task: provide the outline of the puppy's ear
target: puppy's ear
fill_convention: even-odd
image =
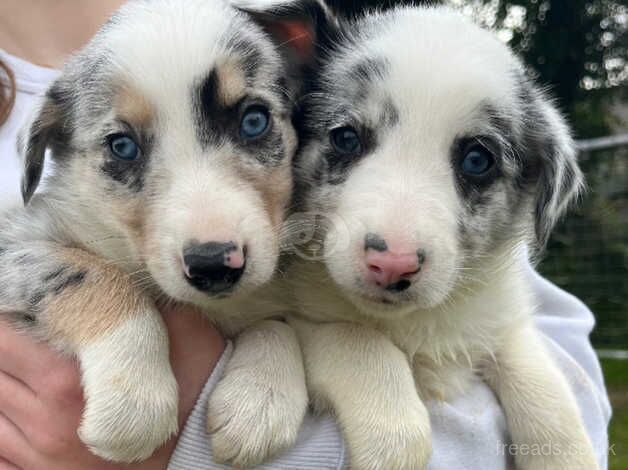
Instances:
[[[327,29],[333,27],[337,22],[329,7],[321,0],[232,0],[232,4],[238,9],[250,15],[256,23],[260,24],[269,35],[274,38],[280,48],[289,55],[292,62],[298,65],[309,65],[315,60],[317,44]]]
[[[58,151],[68,145],[69,137],[66,124],[69,120],[68,103],[61,82],[57,80],[48,90],[29,121],[21,131],[18,137],[18,149],[23,161],[23,170],[21,186],[21,190],[24,203],[28,204],[39,184],[44,167],[44,162],[46,150]]]
[[[577,161],[577,150],[568,126],[564,118],[551,101],[540,90],[530,89],[528,94],[529,101],[527,105],[530,111],[526,117],[524,146],[527,153],[532,153],[530,160],[534,161],[536,181],[535,234],[540,247],[545,247],[553,228],[584,188],[584,178]]]

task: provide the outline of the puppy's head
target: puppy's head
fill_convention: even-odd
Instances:
[[[306,58],[308,38],[299,37],[301,49],[293,50],[291,34],[310,30],[294,26],[308,18],[269,12],[245,12],[220,1],[194,0],[131,1],[110,20],[88,46],[68,64],[62,76],[53,84],[23,139],[25,168],[22,192],[27,203],[38,185],[46,149],[50,149],[55,167],[48,197],[86,221],[81,231],[101,231],[102,237],[120,240],[115,249],[99,248],[105,256],[143,264],[162,290],[174,298],[203,305],[214,298],[247,291],[267,281],[273,273],[278,256],[278,232],[292,187],[291,162],[298,142],[291,122],[293,105],[300,87],[299,70]],[[288,19],[294,27],[280,27]],[[86,237],[77,227],[77,237]]]
[[[372,16],[350,25],[338,43],[330,49],[306,104],[307,138],[297,164],[297,176],[306,189],[302,198],[308,209],[325,215],[324,260],[333,279],[362,310],[374,315],[409,312],[441,305],[471,277],[510,256],[513,247],[529,241],[543,245],[556,220],[583,184],[568,127],[553,105],[527,77],[523,67],[504,44],[457,13],[444,9],[408,8]]]

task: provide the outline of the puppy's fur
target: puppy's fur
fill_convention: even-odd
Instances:
[[[325,247],[320,263],[298,262],[291,271],[300,315],[292,319],[302,344],[309,390],[315,403],[335,409],[349,446],[354,469],[424,469],[430,455],[430,426],[424,400],[463,392],[468,374],[480,373],[495,392],[504,408],[513,444],[562,449],[550,455],[522,451],[514,456],[519,469],[597,469],[595,456],[566,381],[548,355],[532,321],[535,301],[518,268],[528,246],[543,246],[555,222],[581,189],[582,180],[568,126],[552,103],[528,77],[519,60],[492,35],[455,12],[440,8],[402,8],[344,24],[342,32],[332,32],[315,85],[305,101],[306,138],[297,163],[296,177],[302,188],[302,205],[322,218],[319,237]],[[412,285],[402,290],[387,290],[365,281],[370,268],[365,260],[365,238],[374,233],[388,244],[377,249],[421,252],[420,270],[407,276]],[[474,180],[462,173],[461,162],[470,143],[490,152],[496,164],[487,176]],[[343,156],[332,144],[330,133],[339,128],[352,128],[361,139],[361,151]]]
[[[245,302],[249,294],[272,278],[279,252],[279,230],[292,188],[291,165],[297,142],[292,122],[293,105],[299,90],[303,51],[291,48],[292,28],[281,28],[280,17],[245,13],[217,0],[132,0],[116,13],[85,49],[70,61],[60,78],[51,86],[20,143],[24,159],[23,195],[28,207],[4,214],[0,227],[0,311],[10,313],[15,325],[78,357],[87,402],[79,433],[84,442],[99,456],[118,461],[144,460],[177,429],[177,386],[169,364],[167,335],[154,302],[165,301],[191,303],[206,311],[228,336],[250,327],[237,341],[232,375],[219,385],[211,400],[209,422],[216,458],[242,464],[255,463],[293,442],[307,403],[301,359],[296,337],[284,323],[268,320],[252,325],[277,311]],[[233,242],[247,247],[245,271],[234,289],[220,297],[195,290],[184,278],[182,251],[191,240]],[[242,115],[250,105],[267,108],[271,123],[263,136],[250,141],[238,133]],[[132,162],[115,157],[110,147],[111,135],[129,134],[139,146],[140,153]],[[43,193],[35,195],[48,149],[54,169]],[[278,371],[276,356],[289,358]],[[275,410],[276,421],[267,419],[267,409]]]

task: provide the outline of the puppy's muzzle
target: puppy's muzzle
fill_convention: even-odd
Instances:
[[[219,294],[231,290],[241,278],[246,266],[246,249],[240,247],[233,242],[211,242],[200,244],[192,241],[184,250],[183,255],[184,274],[188,282],[197,289],[208,294]]]

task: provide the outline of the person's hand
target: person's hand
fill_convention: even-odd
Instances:
[[[49,347],[13,330],[5,323],[0,323],[0,470],[74,470],[165,469],[176,444],[176,437],[172,439],[145,462],[127,465],[106,462],[91,454],[78,437],[77,432],[84,405],[77,362],[52,351]],[[182,427],[207,379],[224,348],[224,342],[216,330],[195,311],[180,310],[163,311],[170,338],[171,362],[180,389],[179,422]]]

